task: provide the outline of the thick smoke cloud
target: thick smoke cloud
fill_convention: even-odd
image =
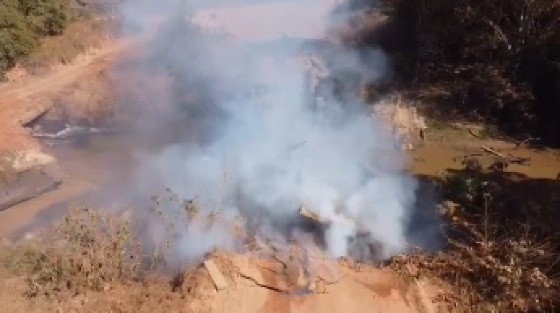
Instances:
[[[329,13],[339,4],[327,1],[303,0],[254,2],[237,0],[217,2],[160,1],[156,3],[132,1],[123,6],[122,14],[127,34],[145,34],[136,56],[116,70],[129,71],[139,83],[127,82],[122,100],[137,108],[137,130],[151,150],[143,156],[136,178],[138,193],[149,194],[167,187],[184,199],[195,199],[203,211],[221,213],[224,227],[198,228],[186,224],[176,245],[179,257],[196,258],[215,246],[235,248],[235,242],[223,228],[240,214],[252,229],[264,228],[284,234],[300,218],[299,211],[302,207],[318,214],[321,220],[329,221],[324,236],[326,249],[333,257],[346,256],[351,250],[349,239],[368,232],[368,242],[375,242],[380,249],[376,252],[383,257],[402,251],[406,247],[405,228],[410,207],[414,203],[415,181],[404,172],[405,160],[394,137],[384,129],[357,95],[358,83],[380,79],[388,71],[385,57],[381,51],[350,51],[325,38],[330,27]]]

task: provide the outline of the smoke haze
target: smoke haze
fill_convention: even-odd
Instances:
[[[310,0],[209,2],[157,1],[131,1],[122,7],[125,33],[146,36],[133,60],[116,69],[131,73],[127,81],[117,80],[123,87],[122,100],[136,109],[137,129],[145,144],[155,147],[142,156],[135,179],[138,194],[151,194],[167,187],[184,199],[194,199],[203,212],[220,213],[222,226],[209,229],[180,222],[181,235],[175,246],[178,257],[197,258],[214,247],[236,249],[237,243],[227,232],[226,225],[242,215],[250,228],[285,234],[300,217],[299,210],[304,207],[330,223],[324,233],[325,248],[334,257],[347,256],[352,249],[349,239],[367,232],[368,242],[377,244],[379,257],[386,257],[406,248],[405,229],[415,197],[416,182],[404,171],[405,159],[394,136],[384,129],[357,95],[359,83],[375,81],[387,74],[388,67],[384,54],[378,50],[350,51],[327,39],[333,20],[330,13],[335,8],[342,13],[341,4],[331,1]],[[154,227],[150,236],[159,236],[161,231]]]

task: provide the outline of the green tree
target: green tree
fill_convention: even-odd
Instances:
[[[57,35],[61,33],[69,20],[70,20],[70,0],[20,0],[22,12],[27,18],[27,20],[35,33],[44,36],[48,36]]]
[[[16,61],[30,54],[36,46],[39,38],[46,36],[52,36],[61,34],[71,18],[73,0],[2,0],[0,3],[0,78],[4,76],[5,71],[14,65]]]
[[[5,71],[15,64],[17,59],[30,53],[36,44],[36,36],[29,28],[24,15],[20,11],[19,1],[15,0],[4,0],[0,5],[0,76],[2,76]]]

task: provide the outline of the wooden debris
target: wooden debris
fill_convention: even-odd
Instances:
[[[475,157],[479,157],[483,156],[483,153],[481,152],[479,153],[475,152],[473,153],[469,153],[464,155],[460,155],[453,157],[453,161],[456,162],[463,161],[463,160]]]
[[[213,260],[206,260],[205,262],[204,260],[204,265],[208,272],[215,286],[215,287],[218,291],[224,289],[228,287],[228,284],[225,278],[222,273],[216,265]]]
[[[501,158],[507,164],[511,163],[515,163],[521,165],[529,165],[531,158],[523,157],[515,157],[510,155],[508,156],[493,149],[489,147],[483,146],[481,146],[481,149],[488,153],[496,156]]]
[[[525,145],[532,142],[539,142],[541,140],[540,138],[530,137],[525,139],[521,141],[518,141],[516,144],[517,148],[518,147]]]
[[[518,158],[513,158],[509,160],[509,163],[515,163],[521,165],[529,165],[531,160],[531,158],[530,158],[516,157]]]
[[[469,128],[468,130],[469,134],[478,139],[483,139],[481,135],[476,133],[474,130]]]
[[[480,147],[486,152],[502,158],[505,159],[509,158],[505,155],[489,147],[483,146]]]

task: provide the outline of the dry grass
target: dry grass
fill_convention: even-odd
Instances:
[[[11,312],[134,312],[185,311],[186,297],[194,293],[194,289],[183,285],[188,284],[198,285],[200,279],[207,279],[206,271],[201,268],[194,271],[205,276],[188,277],[187,281],[178,285],[156,267],[164,262],[166,248],[153,247],[147,250],[137,243],[138,234],[132,231],[133,218],[128,213],[118,214],[84,208],[73,208],[58,225],[45,231],[38,236],[30,235],[16,243],[4,242],[0,247],[0,282],[5,283],[2,287],[12,284],[15,288],[0,294],[0,298],[9,302],[4,308]],[[186,212],[195,205],[189,201],[185,208]],[[208,278],[206,286],[213,286]],[[141,254],[148,250],[153,253]]]
[[[119,281],[133,280],[139,276],[141,261],[140,246],[134,243],[133,236],[128,221],[120,216],[109,214],[104,214],[94,210],[80,208],[71,210],[62,223],[48,236],[44,236],[48,241],[32,240],[16,245],[8,245],[3,254],[2,261],[3,265],[14,272],[26,275],[28,286],[27,295],[32,297],[42,295],[50,296],[59,293],[69,293],[73,295],[89,290],[97,291],[103,290],[108,283]]]
[[[431,277],[436,276],[449,283],[453,287],[455,294],[447,294],[441,299],[449,305],[453,311],[459,308],[465,308],[469,312],[544,312],[551,311],[556,307],[558,300],[558,279],[550,275],[547,268],[554,263],[557,256],[551,249],[549,242],[541,242],[523,235],[521,239],[516,238],[485,241],[481,240],[473,244],[465,244],[461,242],[450,240],[450,250],[433,255],[429,254],[420,254],[412,256],[400,256],[392,259],[392,267],[402,273],[407,273],[411,267],[417,269],[423,274]],[[476,230],[471,234],[481,235]]]
[[[56,64],[65,64],[71,62],[79,55],[92,48],[98,47],[111,33],[111,22],[104,18],[97,16],[93,16],[86,19],[71,22],[61,35],[43,38],[38,48],[30,54],[23,63],[24,67],[30,72],[34,74],[38,74]]]
[[[146,248],[141,244],[132,229],[130,218],[127,214],[118,214],[85,208],[72,208],[62,221],[53,228],[45,229],[40,236],[32,236],[15,244],[5,242],[0,251],[0,268],[18,276],[26,277],[28,297],[49,296],[63,297],[67,295],[73,296],[91,291],[105,291],[113,285],[143,280],[147,277],[157,274],[161,270],[166,270],[167,255],[172,239],[178,230],[175,228],[179,218],[187,222],[197,217],[199,209],[193,200],[180,202],[177,196],[169,191],[168,196],[155,201],[156,206],[153,210],[156,214],[155,220],[161,222],[165,229],[163,236]],[[172,205],[178,205],[168,210],[162,208],[161,205]]]

